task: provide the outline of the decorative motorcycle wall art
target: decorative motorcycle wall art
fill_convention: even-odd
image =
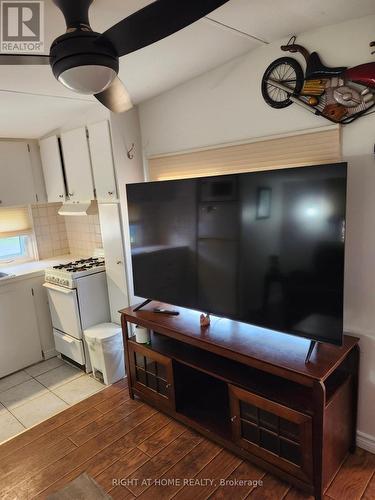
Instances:
[[[292,104],[296,103],[313,113],[322,116],[334,123],[347,124],[366,114],[375,104],[375,62],[358,65],[352,68],[340,67],[331,68],[324,65],[317,52],[310,53],[302,46],[295,43],[297,37],[293,36],[286,45],[280,47],[282,51],[294,53],[301,53],[306,61],[306,69],[305,73],[297,60],[290,57],[282,57],[271,63],[263,75],[261,88],[263,97],[267,104],[274,108],[284,108]],[[370,43],[370,47],[375,47],[375,41]]]

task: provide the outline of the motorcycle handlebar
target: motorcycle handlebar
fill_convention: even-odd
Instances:
[[[288,51],[294,53],[298,52],[297,51],[297,47],[296,49],[293,45],[284,45],[280,47],[282,51]]]
[[[297,52],[302,54],[306,61],[307,62],[309,58],[310,55],[308,51],[302,46],[297,44],[291,43],[289,43],[289,44],[281,46],[281,50],[286,51],[293,53],[297,53]]]

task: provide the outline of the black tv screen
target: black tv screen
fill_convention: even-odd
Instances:
[[[127,192],[135,295],[202,311],[279,331],[337,344],[342,343],[343,325],[343,293],[347,164],[342,163],[211,177],[132,184],[127,186]]]

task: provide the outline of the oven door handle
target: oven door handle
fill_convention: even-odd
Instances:
[[[44,283],[43,286],[44,287],[48,289],[49,289],[66,294],[71,294],[76,292],[76,290],[74,289],[68,289],[61,286],[56,285],[49,283]]]

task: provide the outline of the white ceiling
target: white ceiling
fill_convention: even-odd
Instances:
[[[272,0],[231,0],[226,4],[209,15],[209,19],[203,19],[164,40],[122,58],[120,65],[120,77],[126,85],[134,102],[139,103],[261,45],[289,35],[375,13],[375,2],[371,0],[292,0],[283,3]],[[17,66],[0,66],[0,117],[0,137],[19,137],[38,138],[66,123],[74,114],[81,115],[94,109],[98,105],[94,98],[73,94],[58,83],[52,75],[49,67]],[[151,0],[95,0],[90,11],[91,26],[95,31],[102,32],[120,20],[151,2]],[[61,13],[50,0],[45,0],[45,26],[46,54],[53,39],[65,31],[65,24]],[[232,26],[233,31],[223,25]]]

